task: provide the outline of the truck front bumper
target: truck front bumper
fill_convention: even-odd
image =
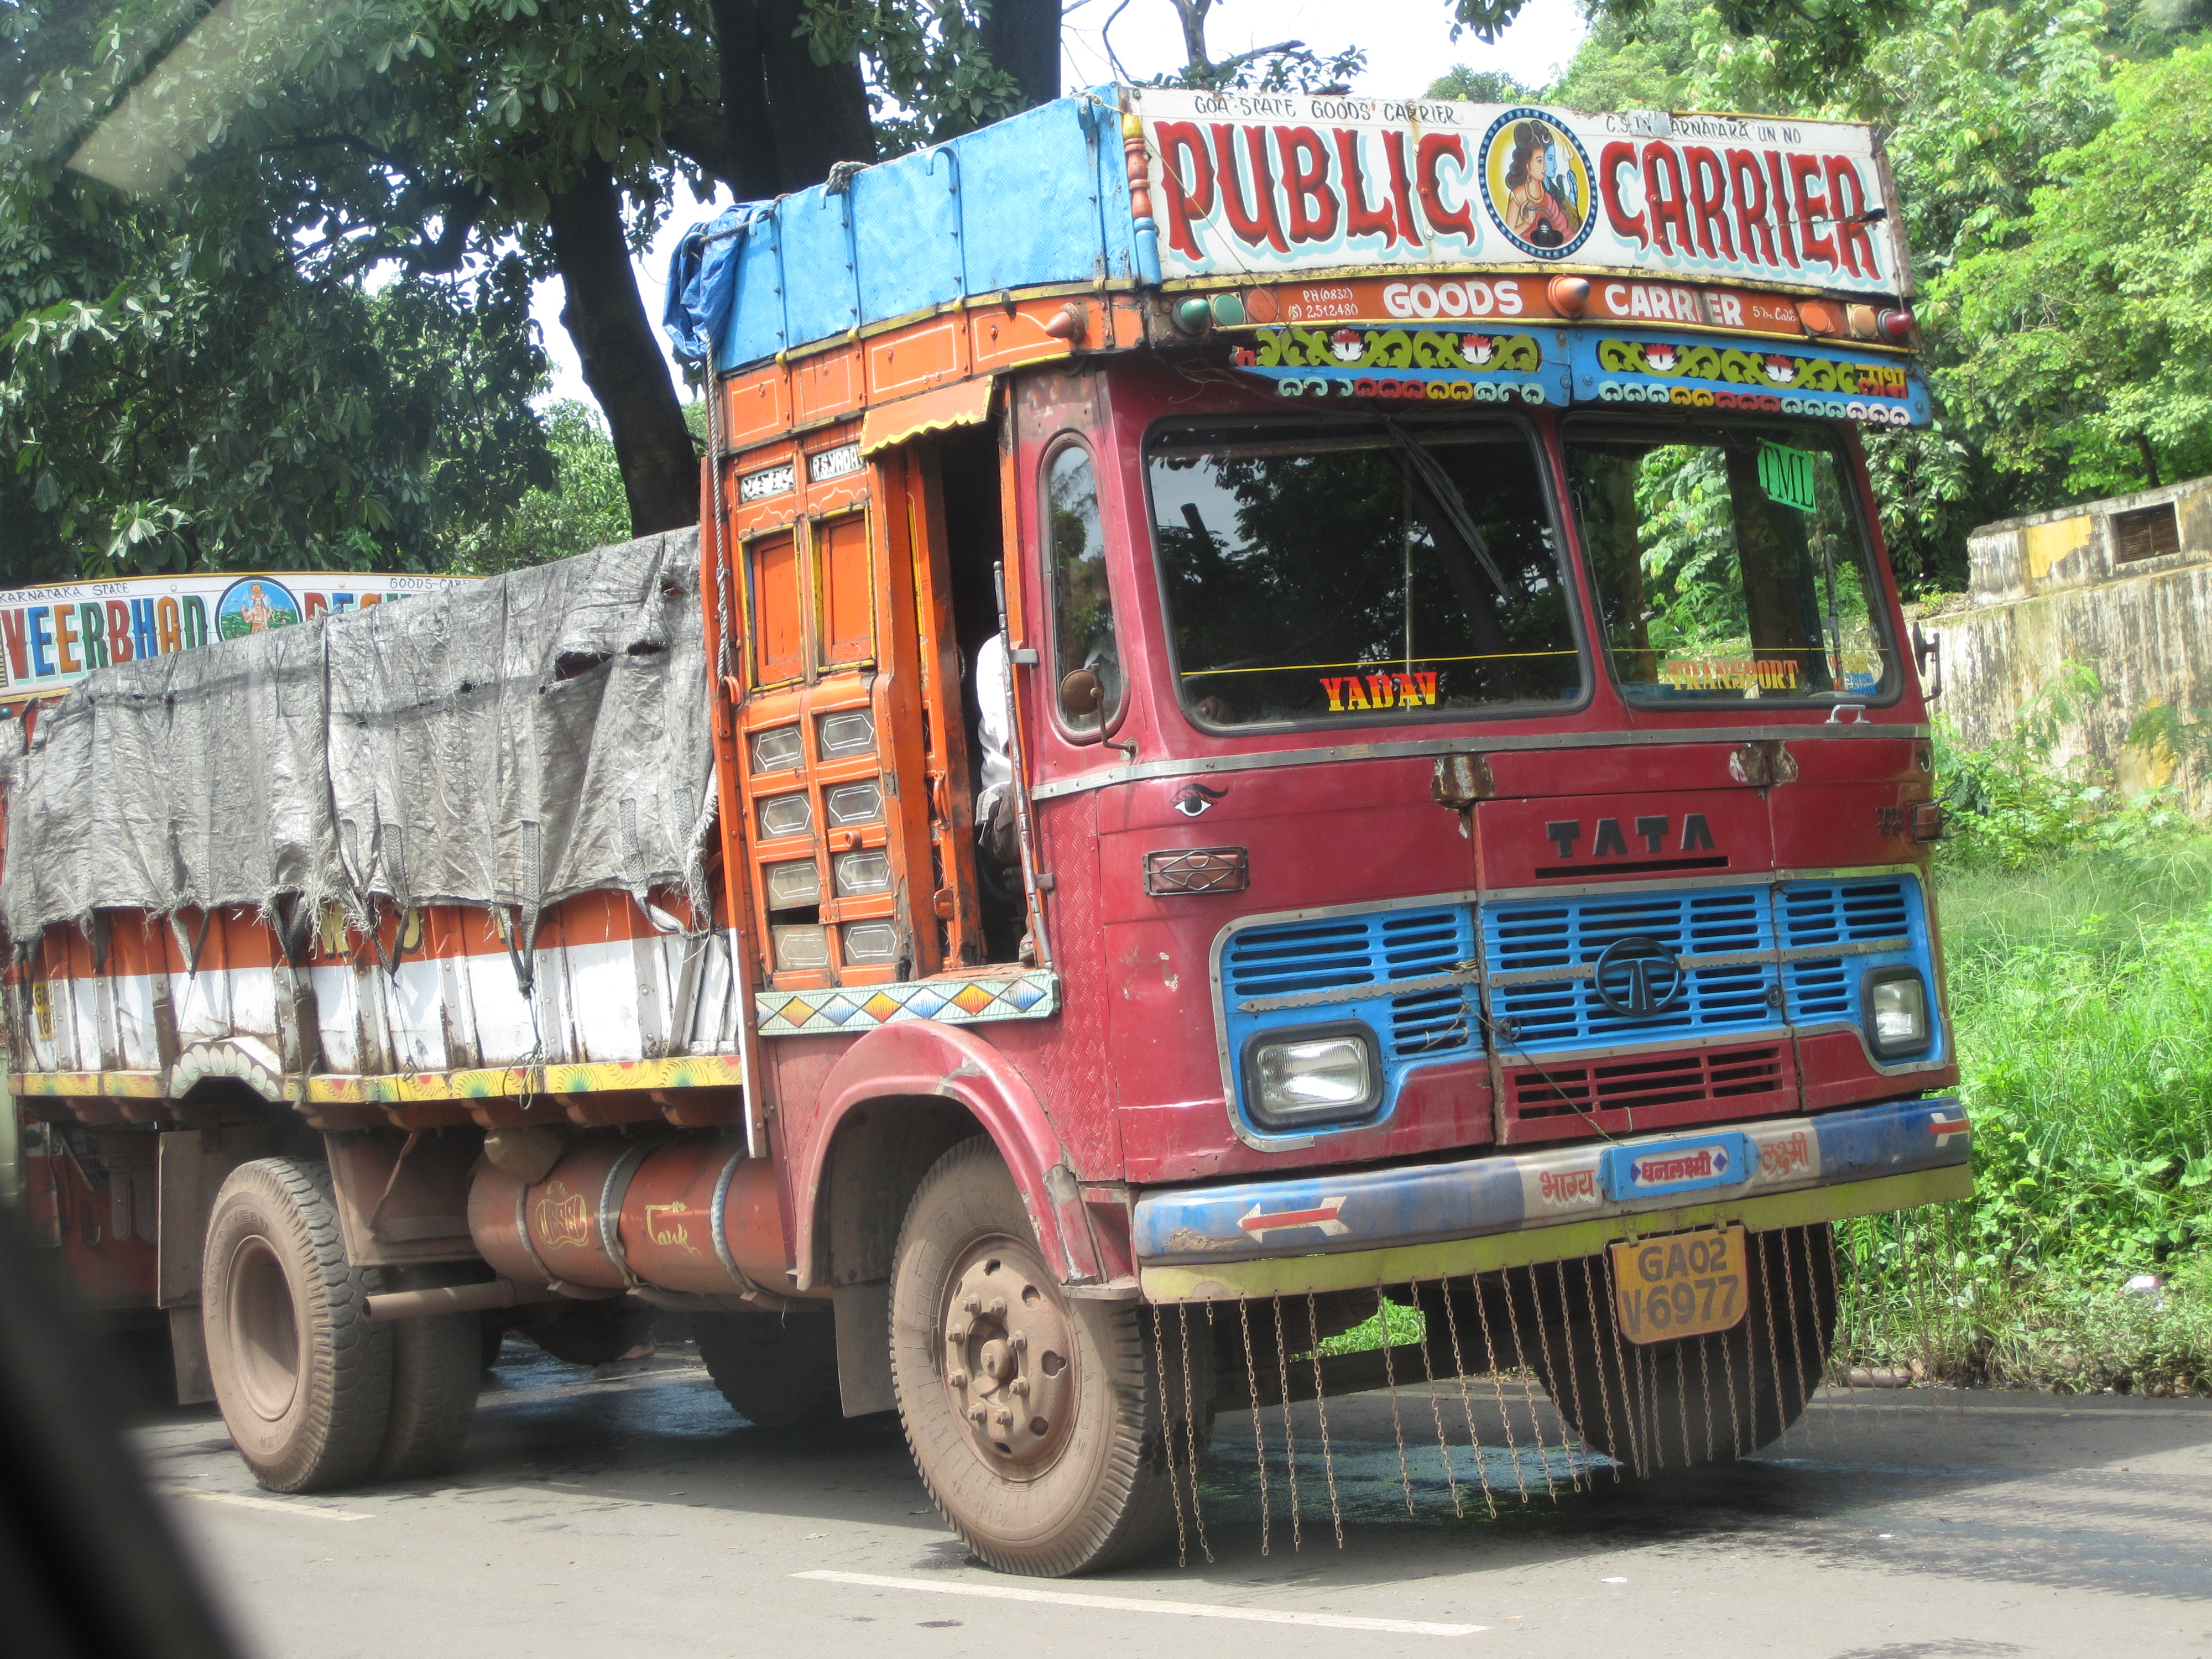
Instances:
[[[1622,1238],[1731,1222],[1761,1231],[1896,1210],[1971,1194],[1971,1129],[1960,1101],[1942,1096],[1799,1118],[1705,1127],[1437,1164],[1145,1193],[1135,1204],[1133,1239],[1143,1294],[1152,1302],[1202,1302],[1390,1285],[1589,1255]]]

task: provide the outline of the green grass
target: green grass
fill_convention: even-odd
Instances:
[[[1964,1095],[1975,1124],[1976,1199],[1845,1230],[1856,1293],[1845,1312],[1844,1346],[1854,1359],[1917,1363],[1927,1373],[1956,1381],[2159,1389],[2212,1387],[2212,840],[2191,836],[2129,848],[2080,846],[2008,870],[1969,857],[1948,860],[1936,890]],[[2162,1299],[2127,1296],[2119,1287],[2140,1272],[2168,1280]]]

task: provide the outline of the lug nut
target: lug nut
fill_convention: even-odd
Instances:
[[[954,1343],[964,1342],[969,1335],[969,1327],[963,1324],[953,1327],[948,1332],[948,1340]]]
[[[988,1305],[988,1311],[990,1316],[1003,1320],[1007,1311],[1007,1304],[1003,1298],[994,1298]]]
[[[978,1297],[971,1293],[963,1298],[961,1305],[963,1310],[971,1315],[976,1314],[981,1311],[981,1303]]]
[[[1018,1352],[1026,1352],[1029,1345],[1026,1333],[1018,1330],[1012,1334],[1010,1340],[1012,1347]]]
[[[965,1389],[970,1379],[966,1370],[954,1370],[949,1376],[947,1379],[949,1385],[955,1389]]]
[[[1017,1377],[1011,1383],[1011,1391],[1016,1397],[1026,1397],[1030,1391],[1030,1385],[1027,1378]]]
[[[1012,1412],[1001,1408],[995,1415],[995,1422],[1001,1429],[1012,1426]]]
[[[981,1406],[977,1406],[971,1410],[969,1414],[971,1419],[980,1426],[987,1421],[988,1409]]]

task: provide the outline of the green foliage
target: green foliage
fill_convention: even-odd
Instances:
[[[1429,99],[1450,100],[1483,103],[1517,103],[1538,98],[1540,89],[1529,88],[1504,71],[1477,71],[1464,64],[1456,64],[1429,85],[1425,94]]]
[[[594,408],[578,402],[562,399],[544,411],[556,475],[550,487],[527,490],[506,521],[456,552],[456,567],[471,574],[486,574],[565,557],[629,538],[630,523],[625,495],[612,444]]]
[[[2054,473],[2079,495],[2108,495],[2212,466],[2212,46],[2121,67],[2111,82],[2118,113],[2107,128],[2048,159],[2052,182],[2036,190],[2014,245],[1996,246],[1964,260],[1936,289],[1934,311],[1961,336],[1961,358],[1943,377],[1948,401],[1975,410],[1984,443],[2000,467],[2024,474]]]
[[[2018,713],[2011,737],[1977,750],[1964,749],[1954,726],[1940,717],[1935,723],[1936,777],[1950,825],[1950,837],[1939,848],[1939,860],[1947,869],[2021,871],[2045,867],[2080,854],[2149,852],[2191,833],[2190,820],[2179,799],[2166,790],[2124,797],[2106,774],[2082,760],[2062,767],[2051,758],[2065,733],[2104,693],[2100,679],[2088,664],[2068,661]]]
[[[1382,1298],[1375,1315],[1349,1329],[1320,1342],[1316,1352],[1324,1357],[1353,1354],[1422,1342],[1426,1323],[1419,1309]]]
[[[1986,867],[1946,871],[1939,883],[1950,1007],[1975,1136],[1976,1198],[1903,1217],[1852,1224],[1845,1248],[1858,1257],[1863,1292],[1847,1319],[1846,1349],[1858,1359],[1918,1358],[1936,1376],[2087,1387],[2212,1387],[2212,1053],[2202,1038],[2212,1014],[2212,842],[2184,836],[2155,848],[2079,852],[2027,873]],[[2123,1282],[2139,1272],[2170,1278],[2166,1304],[2120,1294]]]

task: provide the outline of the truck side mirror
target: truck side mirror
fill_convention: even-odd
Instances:
[[[1096,723],[1103,702],[1103,687],[1097,672],[1087,667],[1072,670],[1063,677],[1059,684],[1059,696],[1063,715],[1071,726],[1080,727]]]

